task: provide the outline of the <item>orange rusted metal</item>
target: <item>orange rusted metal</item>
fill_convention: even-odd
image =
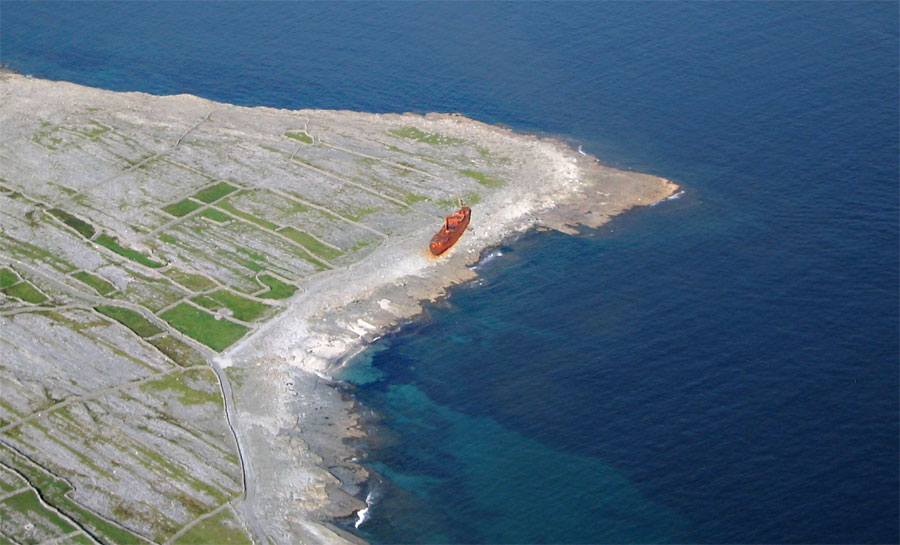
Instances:
[[[435,234],[431,240],[429,247],[432,254],[438,256],[454,245],[459,238],[466,229],[469,223],[471,215],[471,209],[467,206],[462,206],[460,210],[446,217],[444,224],[439,232]]]

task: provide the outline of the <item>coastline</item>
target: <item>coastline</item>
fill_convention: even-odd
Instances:
[[[215,428],[236,459],[229,467],[240,495],[191,520],[186,507],[172,514],[165,539],[183,534],[210,514],[227,507],[258,541],[340,543],[360,541],[329,521],[353,516],[367,505],[359,496],[369,475],[358,462],[355,442],[364,435],[354,400],[332,384],[340,365],[373,341],[420,315],[427,303],[447,295],[449,288],[478,278],[473,266],[487,249],[501,245],[508,237],[539,227],[573,234],[575,225],[598,227],[631,207],[652,205],[674,194],[678,185],[659,177],[609,168],[562,141],[518,133],[453,114],[388,114],[239,107],[187,95],[157,96],[136,92],[119,93],[5,73],[0,78],[6,132],[0,162],[10,173],[0,187],[21,213],[4,226],[10,247],[22,240],[52,245],[54,253],[72,261],[60,274],[37,257],[30,263],[9,259],[63,306],[119,305],[137,313],[162,333],[196,351],[214,370],[220,393],[207,407],[220,414]],[[473,207],[469,231],[439,259],[429,255],[428,242],[459,194]],[[227,323],[246,331],[222,347],[170,314],[178,308],[208,319],[208,328]],[[203,299],[218,292],[271,309],[257,317],[234,318],[230,307]],[[67,272],[117,282],[112,297],[89,295]],[[261,269],[294,290],[292,296],[271,299],[260,281]],[[120,493],[113,479],[99,488],[94,509],[107,513],[112,509],[101,498]],[[319,230],[298,242],[282,233],[297,227]],[[133,520],[128,530],[150,532],[157,525],[151,520]],[[182,464],[199,473],[204,466],[184,451]],[[306,246],[337,252],[331,262]],[[73,479],[76,492],[93,485]],[[181,417],[188,423],[195,414],[188,406]],[[58,459],[46,460],[74,473]],[[51,351],[48,361],[65,360]],[[236,255],[235,247],[256,262]],[[156,440],[147,433],[140,444]]]
[[[267,4],[10,4],[3,5],[0,75],[0,488],[0,541],[16,543],[145,543],[149,545],[335,543],[361,538],[371,543],[900,543],[900,398],[900,325],[898,63],[900,12],[896,4],[663,4]],[[522,177],[501,147],[431,143],[391,134],[413,126],[427,132],[427,112],[454,112],[516,132],[559,140],[615,169],[656,174],[683,185],[670,197],[569,236],[540,225],[482,252],[472,277],[379,336],[351,317],[344,326],[313,320],[330,336],[367,337],[319,374],[292,367],[287,356],[234,358],[167,321],[184,309],[206,319],[204,332],[260,328],[283,312],[311,283],[414,231],[432,235],[458,198],[484,197],[496,190],[460,173],[470,169],[515,186]],[[196,197],[224,181],[238,193],[211,203]],[[340,213],[362,228],[313,208],[303,212],[291,195]],[[166,266],[157,270],[117,252],[113,243]],[[441,178],[446,195],[418,171],[403,172],[401,161]],[[297,240],[329,261],[321,268],[305,259]],[[257,317],[210,299],[228,293]],[[360,114],[410,111],[410,122]],[[267,294],[259,278],[282,282],[280,294]],[[307,246],[300,233],[318,236],[324,248]]]
[[[257,421],[267,414],[267,436],[292,436],[278,448],[269,441],[255,440],[258,459],[282,458],[284,463],[279,470],[282,492],[269,488],[270,497],[257,507],[257,512],[279,512],[283,525],[283,538],[310,530],[309,521],[316,520],[315,527],[329,530],[328,538],[359,539],[329,521],[350,521],[368,505],[363,501],[371,475],[359,462],[359,452],[351,443],[365,437],[358,406],[333,379],[353,358],[377,340],[420,318],[427,305],[448,296],[451,288],[477,280],[476,264],[492,249],[503,245],[509,239],[535,229],[550,229],[574,236],[578,226],[598,228],[615,216],[639,206],[651,206],[677,194],[680,186],[659,177],[609,168],[562,141],[517,133],[452,114],[428,114],[419,120],[460,123],[468,130],[484,130],[542,149],[555,169],[550,178],[558,183],[536,189],[536,183],[513,186],[474,207],[470,231],[438,260],[426,255],[429,232],[417,233],[382,247],[362,261],[342,271],[334,271],[310,284],[306,293],[295,296],[289,311],[228,351],[223,360],[226,365],[259,366],[253,355],[265,352],[269,376],[257,386],[281,400],[261,410],[248,409],[243,421]],[[316,505],[305,504],[306,516],[294,518],[286,508],[297,484],[319,499]],[[305,447],[319,456],[313,468],[288,467],[288,445]],[[309,383],[327,385],[328,395],[310,391]],[[323,468],[328,470],[311,485],[310,477]],[[294,486],[286,486],[292,478],[285,473],[295,473]],[[526,199],[520,198],[522,189],[529,193]]]

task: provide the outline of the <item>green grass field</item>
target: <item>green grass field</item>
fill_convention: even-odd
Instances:
[[[9,287],[16,283],[20,280],[18,276],[15,272],[8,268],[2,268],[0,271],[0,289]]]
[[[206,203],[211,203],[237,190],[237,188],[225,182],[220,182],[220,183],[200,191],[193,196],[193,198]]]
[[[97,312],[114,319],[130,329],[138,335],[143,338],[149,337],[162,332],[162,330],[137,312],[125,308],[110,306],[98,306],[94,308]]]
[[[40,304],[47,301],[47,297],[26,281],[22,281],[9,287],[3,288],[2,292],[8,296],[17,298],[23,301],[35,304]]]
[[[289,138],[303,142],[308,144],[312,144],[313,140],[305,131],[288,131],[283,135]]]
[[[238,340],[247,332],[248,328],[223,319],[218,320],[211,314],[186,303],[182,303],[161,314],[160,317],[181,332],[217,351],[223,350]]]
[[[167,270],[164,274],[179,284],[194,292],[205,291],[215,288],[216,284],[203,275],[198,274],[188,273],[174,268]]]
[[[83,236],[84,238],[89,239],[93,237],[96,231],[92,225],[60,209],[55,208],[49,210],[49,213],[56,217]]]
[[[218,545],[252,545],[252,541],[238,522],[234,518],[231,512],[227,508],[215,515],[199,523],[176,540],[172,545],[206,545],[214,543]]]
[[[171,215],[177,217],[182,217],[196,210],[203,205],[188,198],[162,208],[162,210]]]
[[[298,289],[294,286],[287,284],[272,276],[268,275],[260,275],[259,280],[271,289],[267,292],[257,297],[268,299],[283,299],[291,297],[296,291]]]
[[[80,271],[71,275],[74,276],[73,277],[91,287],[101,295],[107,295],[116,290],[116,287],[101,277],[85,271]]]
[[[219,210],[211,208],[207,208],[199,214],[201,217],[209,219],[218,223],[224,223],[229,221],[233,219],[232,217],[226,214]]]
[[[104,234],[97,237],[96,242],[101,245],[109,249],[115,253],[136,262],[151,268],[162,268],[164,265],[153,260],[141,253],[131,249],[122,247],[115,238]]]
[[[322,258],[328,260],[341,256],[343,253],[340,251],[325,245],[313,237],[304,232],[291,227],[286,227],[277,231],[281,234],[302,245],[313,253]]]
[[[245,298],[225,290],[219,290],[208,294],[196,297],[192,301],[199,305],[212,310],[224,307],[230,309],[233,313],[234,318],[247,322],[253,321],[264,315],[271,307],[265,304]]]

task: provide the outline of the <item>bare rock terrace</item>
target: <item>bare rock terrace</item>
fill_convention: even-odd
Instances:
[[[106,91],[3,73],[0,77],[0,539],[15,543],[249,543],[342,542],[356,539],[329,522],[366,507],[359,497],[367,475],[343,439],[361,436],[352,400],[328,384],[336,362],[421,310],[422,301],[439,296],[447,286],[474,277],[468,265],[510,233],[543,224],[566,231],[573,222],[597,226],[626,209],[666,199],[677,187],[662,178],[607,168],[556,141],[526,136],[454,115],[380,115],[349,112],[236,107],[185,95],[166,97]],[[471,230],[440,260],[427,255],[427,242],[459,197],[473,208]]]

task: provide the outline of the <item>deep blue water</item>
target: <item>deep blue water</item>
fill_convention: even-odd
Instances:
[[[683,198],[630,213],[583,237],[530,233],[482,266],[483,282],[458,289],[423,320],[384,340],[351,368],[362,402],[382,414],[383,442],[371,451],[371,465],[388,479],[360,535],[377,542],[784,542],[897,543],[898,539],[898,305],[898,6],[897,2],[472,4],[4,3],[0,7],[0,60],[26,73],[111,89],[193,94],[238,104],[390,111],[458,111],[480,120],[567,136],[609,164],[663,175],[684,185]]]

